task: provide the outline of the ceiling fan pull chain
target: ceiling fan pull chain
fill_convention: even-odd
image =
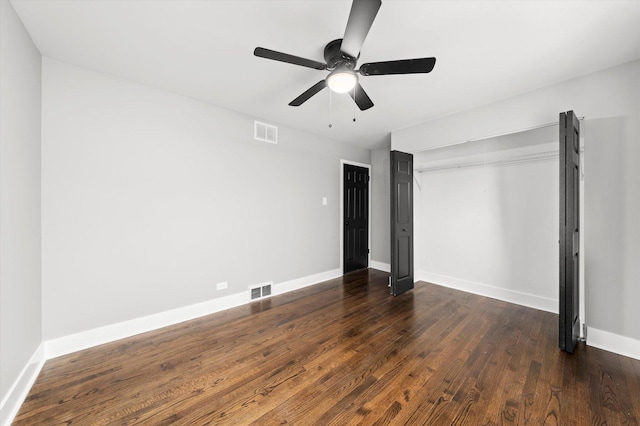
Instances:
[[[328,126],[330,128],[332,128],[332,99],[331,90],[329,90],[329,106],[330,122]]]
[[[354,85],[353,90],[353,101],[354,99],[353,108],[353,122],[356,122],[356,88]]]

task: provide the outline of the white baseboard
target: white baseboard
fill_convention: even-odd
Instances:
[[[273,295],[281,294],[299,289],[325,281],[333,279],[342,276],[342,270],[340,268],[332,270],[300,278],[280,283],[273,285]]]
[[[47,360],[85,349],[158,329],[238,306],[247,303],[249,298],[246,293],[238,293],[204,302],[151,315],[105,326],[45,341]]]
[[[587,332],[587,345],[632,358],[640,360],[640,340],[637,340],[606,331],[588,327]]]
[[[43,366],[46,360],[139,334],[186,321],[246,304],[251,303],[249,291],[243,292],[180,308],[175,309],[82,332],[42,342],[0,404],[0,426],[9,426],[14,419]],[[341,268],[324,272],[280,283],[273,285],[273,295],[286,293],[342,276]]]
[[[249,290],[239,293],[214,299],[204,302],[151,315],[101,327],[54,339],[45,342],[46,359],[50,359],[92,347],[172,325],[242,305],[251,303]],[[285,293],[341,276],[341,269],[336,269],[284,282],[273,285],[273,295]]]
[[[5,426],[9,426],[14,419],[43,366],[45,361],[45,348],[43,343],[41,343],[29,360],[21,372],[16,380],[9,389],[7,393],[0,404],[0,425]]]
[[[372,260],[370,263],[370,267],[384,272],[390,273],[390,264],[381,262],[375,261]]]
[[[558,301],[553,299],[538,296],[473,282],[423,271],[418,271],[416,275],[416,281],[423,281],[476,294],[558,314]],[[632,358],[640,360],[640,341],[624,336],[590,327],[588,327],[587,338],[587,345]]]
[[[545,311],[558,314],[559,300],[493,286],[428,272],[422,271],[418,271],[415,275],[415,281],[424,281],[443,286],[496,299]]]
[[[0,404],[0,426],[9,426],[14,419],[43,366],[46,360],[87,348],[110,342],[217,312],[250,303],[248,292],[226,296],[201,303],[95,329],[47,341],[40,344]],[[418,270],[415,281],[425,281],[452,288],[546,311],[556,313],[558,304],[556,300],[473,282]],[[640,341],[605,331],[588,327],[587,345],[640,360]],[[281,294],[342,276],[340,269],[336,269],[276,284],[273,288],[273,294]],[[388,273],[391,265],[371,260],[371,267]]]

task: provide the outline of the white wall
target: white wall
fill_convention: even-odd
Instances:
[[[584,220],[586,309],[586,321],[588,326],[611,336],[631,339],[636,351],[640,340],[640,312],[637,308],[637,302],[640,298],[640,220],[640,192],[638,188],[640,169],[637,163],[640,156],[640,61],[636,61],[525,94],[392,133],[392,148],[412,152],[428,147],[439,146],[557,121],[559,112],[571,110],[586,118],[582,125],[585,146],[584,167],[585,171]]]
[[[40,142],[41,56],[8,1],[0,1],[0,272],[0,401],[0,425],[9,419],[16,402],[16,396],[28,385],[26,375],[21,373],[30,367],[29,363],[41,342],[41,312],[40,211]]]
[[[371,213],[372,219],[371,230],[371,258],[373,267],[381,267],[390,268],[390,151],[389,146],[371,151],[371,172],[372,176]]]
[[[204,103],[45,58],[43,62],[43,144],[42,148],[43,270],[43,333],[47,340],[244,291],[248,286],[270,281],[277,283],[339,268],[339,221],[340,159],[370,163],[370,152],[280,126],[278,145],[253,140],[253,119]],[[228,282],[228,290],[216,291],[216,282]],[[322,206],[322,197],[328,197],[328,206]]]

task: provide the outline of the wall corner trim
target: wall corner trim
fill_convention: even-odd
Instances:
[[[37,378],[45,362],[45,346],[42,342],[37,348],[15,381],[12,385],[0,404],[0,425],[4,426],[8,426],[12,423],[20,408],[27,396],[29,391]]]
[[[587,337],[587,345],[628,357],[640,360],[640,340],[636,340],[631,338],[606,331],[589,327],[588,326]]]

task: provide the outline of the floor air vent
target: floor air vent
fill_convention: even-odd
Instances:
[[[254,121],[254,138],[257,140],[275,144],[277,144],[277,127],[272,125],[256,121]]]
[[[270,296],[271,294],[271,284],[267,284],[261,287],[262,291],[262,297]]]
[[[269,283],[265,283],[254,287],[250,287],[250,294],[251,300],[261,299],[272,295],[272,284],[270,281]]]
[[[261,288],[259,287],[255,288],[250,289],[251,293],[251,300],[257,299],[261,298]]]

